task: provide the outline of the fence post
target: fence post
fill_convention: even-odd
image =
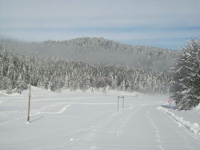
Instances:
[[[122,98],[122,107],[121,105],[123,111],[124,109],[124,96],[118,96],[117,109],[117,110],[121,109],[119,108],[120,102],[120,98]]]
[[[117,109],[119,112],[119,95],[118,98]]]
[[[122,97],[123,99],[123,111],[124,109],[124,96]]]

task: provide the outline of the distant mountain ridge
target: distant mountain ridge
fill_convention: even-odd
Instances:
[[[102,38],[91,38],[85,37],[83,38],[79,38],[70,40],[62,41],[54,41],[50,40],[39,43],[40,42],[23,42],[8,40],[0,40],[0,46],[10,51],[14,51],[21,54],[35,54],[43,56],[57,57],[67,59],[71,61],[82,61],[91,64],[111,64],[130,67],[135,68],[146,71],[157,70],[167,72],[174,63],[173,60],[177,58],[179,52],[177,51],[161,48],[156,47],[140,46],[134,46],[120,43],[115,41],[109,40]]]

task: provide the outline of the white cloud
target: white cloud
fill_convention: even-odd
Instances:
[[[27,40],[45,40],[50,38],[58,40],[69,39],[84,36],[90,36],[103,37],[116,40],[134,40],[168,38],[185,38],[196,37],[200,35],[200,31],[177,31],[173,30],[169,31],[164,29],[170,27],[200,27],[200,13],[199,8],[200,4],[200,0],[125,0],[13,0],[0,0],[0,36],[12,37]],[[128,32],[94,31],[83,31],[77,30],[70,31],[71,28],[117,28],[129,28],[131,27],[136,27],[163,28],[163,31],[143,31],[141,30]],[[41,29],[44,28],[52,28],[53,31],[46,32],[40,31],[42,30],[37,31],[37,28]],[[66,32],[55,31],[53,29],[66,28]],[[35,28],[35,33],[31,30]]]
[[[0,0],[1,5],[0,8],[0,19],[4,19],[6,21],[4,23],[0,23],[5,26],[7,22],[15,22],[16,25],[29,26],[39,26],[41,22],[42,26],[49,26],[52,24],[55,26],[85,26],[89,27],[94,26],[121,26],[154,25],[171,25],[181,25],[189,23],[195,25],[200,25],[200,18],[199,20],[200,13],[199,8],[200,4],[200,0],[175,0],[173,1],[165,0],[108,0],[110,1],[104,0],[62,0],[17,0],[13,1],[9,0]]]

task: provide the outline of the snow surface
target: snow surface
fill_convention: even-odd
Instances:
[[[191,124],[190,121],[187,121],[182,118],[184,117],[179,117],[177,116],[173,113],[164,108],[159,106],[160,107],[156,107],[160,110],[161,110],[170,116],[176,121],[178,122],[176,123],[180,126],[184,125],[184,126],[190,130],[192,132],[196,134],[199,134],[200,136],[200,128],[198,123],[195,123]]]
[[[27,121],[28,91],[24,91],[21,95],[8,95],[0,93],[0,150],[82,150],[191,150],[198,150],[200,146],[199,126],[200,122],[199,114],[200,110],[199,107],[191,111],[177,111],[170,108],[166,105],[162,105],[168,100],[168,95],[142,95],[138,93],[118,92],[117,91],[97,92],[65,91],[60,93],[48,91],[43,89],[32,87],[31,112],[30,122]],[[125,106],[123,111],[122,106],[122,101],[120,98],[120,110],[117,110],[117,97],[125,95]]]

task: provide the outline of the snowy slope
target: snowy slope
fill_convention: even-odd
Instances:
[[[26,91],[21,95],[9,95],[0,94],[0,150],[60,150],[64,149],[69,150],[158,150],[187,150],[189,149],[198,150],[200,146],[200,135],[190,131],[184,126],[180,126],[165,110],[173,113],[177,116],[180,115],[185,119],[187,119],[186,114],[163,107],[159,107],[167,101],[167,95],[162,96],[158,95],[147,96],[136,93],[125,93],[114,91],[109,91],[105,93],[97,92],[83,92],[79,91],[75,92],[66,91],[61,93],[56,93],[33,87],[31,105],[31,122],[26,124],[27,114],[27,103],[28,91]],[[122,110],[122,100],[120,100],[120,110],[117,110],[117,95],[125,95],[125,103],[124,110]],[[195,118],[193,123],[199,123],[200,119]],[[191,113],[195,114],[197,112],[193,111]]]

